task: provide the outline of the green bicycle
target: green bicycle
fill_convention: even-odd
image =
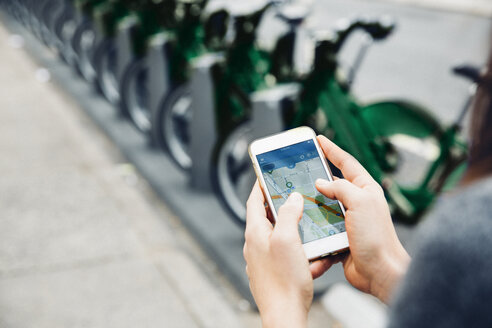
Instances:
[[[368,33],[374,40],[383,40],[392,32],[394,25],[388,22],[357,20],[347,24],[332,36],[318,35],[316,39],[315,56],[312,71],[301,83],[301,89],[298,99],[278,113],[278,118],[285,129],[303,125],[309,125],[320,134],[324,134],[345,150],[352,154],[368,171],[383,188],[394,218],[405,223],[415,223],[432,203],[440,192],[456,184],[465,167],[467,148],[459,133],[466,106],[455,124],[448,127],[444,126],[427,110],[411,102],[400,100],[389,100],[366,105],[358,103],[350,91],[352,76],[347,80],[343,80],[337,76],[338,66],[337,55],[346,40],[354,30],[361,29]],[[241,224],[245,224],[245,202],[255,178],[247,153],[247,145],[255,138],[275,131],[262,130],[247,121],[233,131],[220,149],[215,168],[216,183],[219,197],[234,219]],[[420,175],[410,182],[400,182],[399,168],[402,156],[407,156],[400,146],[404,142],[417,144],[423,153],[427,148],[433,150],[432,158],[428,160],[426,168],[422,167],[417,170]],[[363,56],[359,56],[356,67],[360,64]],[[463,75],[463,70],[457,69],[456,72]]]
[[[179,26],[180,16],[175,13],[182,12],[186,2],[182,0],[168,0],[157,2],[150,0],[140,0],[133,9],[133,15],[136,19],[137,23],[131,37],[131,55],[132,59],[124,71],[119,82],[120,104],[120,109],[123,115],[129,118],[134,124],[137,129],[145,133],[149,132],[151,124],[150,119],[150,109],[149,104],[151,95],[149,86],[150,74],[164,74],[164,72],[153,72],[148,58],[151,47],[152,40],[161,36],[171,33]],[[201,10],[200,6],[194,10]]]
[[[76,0],[75,5],[77,16],[79,21],[71,39],[71,46],[75,55],[75,67],[81,76],[90,83],[93,83],[96,77],[96,73],[92,63],[92,55],[99,41],[95,29],[92,18],[98,5],[100,5],[105,1],[99,0]]]
[[[172,4],[173,10],[167,10],[169,16],[167,23],[163,22],[162,27],[143,36],[139,34],[135,40],[140,40],[142,46],[137,58],[124,75],[121,83],[122,107],[123,112],[127,114],[138,130],[144,133],[153,133],[158,144],[162,145],[161,134],[155,126],[153,117],[158,109],[153,108],[150,99],[156,97],[162,103],[168,94],[186,82],[188,78],[189,62],[199,55],[213,48],[212,42],[207,43],[208,38],[214,39],[215,29],[206,30],[206,26],[212,21],[218,18],[218,12],[209,14],[204,10],[208,1],[204,0],[171,0],[169,8]],[[149,44],[160,38],[167,40],[165,48],[166,69],[155,71],[147,57]],[[152,80],[160,80],[149,75],[162,75],[161,79],[167,81],[157,91],[151,83]],[[159,95],[149,95],[151,91]],[[162,17],[157,17],[157,21],[161,21]],[[150,24],[146,18],[145,25]]]
[[[296,75],[292,67],[292,53],[297,34],[295,29],[304,20],[304,15],[297,12],[285,12],[281,10],[285,5],[265,1],[252,5],[251,3],[234,5],[227,9],[227,37],[229,45],[223,52],[224,62],[214,65],[212,76],[214,106],[215,110],[213,119],[216,123],[217,131],[220,140],[224,139],[236,125],[240,124],[249,114],[249,94],[257,90],[267,88],[278,82],[295,80]],[[191,168],[192,163],[190,152],[190,118],[192,114],[191,93],[189,83],[184,83],[176,88],[168,95],[155,120],[155,128],[159,131],[158,136],[166,146],[169,154],[179,167],[186,170]],[[257,41],[257,30],[265,13],[269,8],[273,8],[282,18],[289,27],[288,31],[279,37],[272,50],[261,48]]]
[[[95,29],[99,41],[95,47],[92,57],[92,61],[96,76],[95,82],[97,87],[108,101],[112,104],[118,104],[120,100],[119,87],[119,83],[118,79],[122,65],[123,53],[117,48],[117,39],[120,25],[130,24],[132,20],[131,11],[132,0],[108,0],[98,5],[94,10],[93,18]]]

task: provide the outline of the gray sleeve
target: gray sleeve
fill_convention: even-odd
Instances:
[[[476,208],[464,208],[454,204],[433,217],[418,230],[417,237],[422,239],[418,241],[410,267],[390,306],[389,327],[492,327],[492,217]]]

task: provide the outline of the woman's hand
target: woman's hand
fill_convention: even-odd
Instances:
[[[318,180],[315,185],[321,193],[330,198],[340,200],[346,209],[346,228],[349,241],[350,253],[342,260],[346,279],[355,287],[361,290],[372,294],[384,302],[387,302],[395,286],[406,271],[410,258],[397,237],[391,218],[389,209],[382,189],[373,179],[357,160],[323,136],[319,136],[318,140],[327,158],[337,167],[341,170],[345,178],[331,182],[324,180]]]
[[[250,282],[250,287],[260,312],[264,327],[305,327],[307,323],[307,316],[313,297],[313,277],[319,276],[331,266],[333,259],[327,259],[309,264],[304,251],[298,231],[298,224],[302,214],[304,203],[302,196],[298,193],[292,193],[286,202],[278,211],[278,219],[274,228],[268,219],[263,194],[257,181],[247,202],[247,222],[245,234],[244,257],[247,264],[246,269]]]

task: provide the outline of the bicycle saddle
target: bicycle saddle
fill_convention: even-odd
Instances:
[[[295,27],[301,24],[309,14],[308,8],[306,6],[298,5],[284,5],[279,10],[276,15],[280,19],[290,26]]]
[[[360,28],[361,28],[369,34],[370,34],[372,38],[376,40],[380,40],[384,39],[391,34],[394,29],[396,25],[392,19],[388,17],[384,17],[380,19],[372,19],[362,18],[358,20],[358,24]]]
[[[341,49],[344,43],[351,33],[359,29],[363,30],[371,36],[373,40],[381,40],[386,38],[394,29],[396,25],[392,19],[385,17],[378,19],[370,19],[362,17],[363,18],[359,18],[350,20],[348,19],[344,19],[338,22],[335,32],[335,36],[333,40],[334,46],[334,51],[337,52]]]
[[[481,69],[475,66],[464,64],[461,65],[458,65],[452,68],[453,73],[456,75],[466,78],[475,83],[478,83],[481,79]]]

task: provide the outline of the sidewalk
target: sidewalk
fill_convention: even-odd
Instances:
[[[171,213],[155,199],[147,186],[124,161],[106,138],[102,136],[70,100],[63,97],[53,84],[43,83],[49,76],[45,70],[39,70],[22,49],[14,49],[10,44],[19,45],[19,40],[13,39],[0,26],[0,173],[0,327],[120,327],[241,327],[246,317],[236,311],[238,301],[206,260]],[[257,324],[256,315],[251,315],[248,322]]]

